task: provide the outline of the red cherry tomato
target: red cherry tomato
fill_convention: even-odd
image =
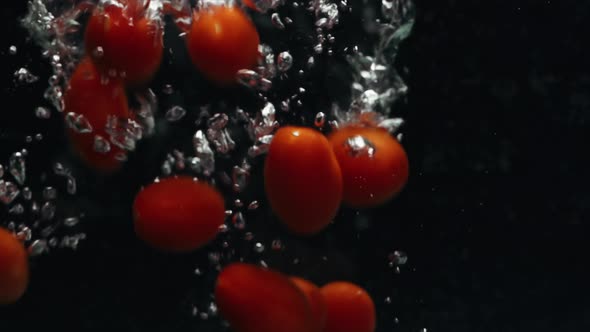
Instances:
[[[402,190],[407,181],[409,172],[408,158],[406,152],[399,142],[390,135],[385,129],[372,127],[348,126],[335,131],[329,138],[342,171],[344,187],[343,201],[350,206],[359,208],[372,207],[385,203]],[[373,150],[356,151],[348,141],[359,140]]]
[[[0,227],[0,305],[4,305],[13,303],[20,299],[25,292],[28,285],[29,276],[28,261],[28,256],[22,243],[17,240],[11,233]]]
[[[223,269],[217,279],[215,290],[215,299],[221,316],[229,322],[234,332],[320,332],[314,325],[311,310],[303,293],[285,276],[278,272],[248,264],[234,263]]]
[[[141,239],[154,248],[166,251],[177,252],[186,252],[200,248],[215,238],[219,228],[224,222],[225,215],[224,200],[218,191],[205,182],[195,181],[192,177],[180,176],[172,178],[166,178],[145,187],[136,196],[133,207],[136,234]]]
[[[87,55],[91,56],[96,65],[106,74],[124,77],[127,84],[132,85],[141,85],[147,83],[153,76],[161,63],[163,52],[163,29],[158,21],[151,19],[145,16],[144,0],[117,0],[118,4],[108,4],[103,7],[97,7],[90,18],[85,33],[85,48]]]
[[[271,142],[265,164],[264,175],[266,192],[271,208],[288,229],[297,234],[304,235],[312,235],[322,230],[330,223],[337,213],[342,197],[342,175],[336,158],[328,141],[321,133],[309,128],[287,126],[279,129]]]
[[[219,6],[214,6],[195,12],[192,25],[187,37],[187,47],[191,60],[198,70],[211,80],[220,84],[230,84],[236,81],[236,74],[238,70],[252,67],[256,64],[258,56],[259,36],[255,26],[240,8],[235,7]]]
[[[323,295],[327,310],[327,317],[324,332],[374,332],[376,327],[376,316],[374,304],[372,300],[365,290],[354,284],[347,282],[333,282],[326,285],[321,288],[321,294]]]
[[[64,96],[64,116],[71,112],[78,116],[82,116],[82,122],[87,121],[92,128],[92,132],[80,132],[68,127],[67,131],[71,142],[81,159],[94,169],[104,173],[112,172],[120,168],[122,163],[117,159],[117,155],[125,156],[125,151],[111,143],[110,150],[105,153],[97,152],[94,147],[95,138],[97,135],[108,142],[110,137],[105,129],[109,115],[124,119],[130,118],[131,114],[128,108],[126,95],[123,83],[117,79],[110,79],[106,82],[101,81],[101,75],[97,70],[90,59],[85,57],[78,65],[69,82],[69,87]]]
[[[311,309],[312,315],[318,331],[323,331],[325,325],[326,315],[326,306],[322,295],[319,288],[314,284],[307,280],[297,277],[290,277],[291,281],[301,290],[306,297]]]

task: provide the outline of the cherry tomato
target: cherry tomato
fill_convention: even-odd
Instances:
[[[333,282],[326,285],[321,288],[321,294],[323,295],[327,310],[327,317],[324,332],[374,332],[376,327],[376,316],[374,304],[371,298],[365,290],[354,284],[347,282]]]
[[[342,198],[342,175],[336,158],[328,141],[321,133],[309,128],[287,126],[279,129],[271,142],[265,163],[264,175],[266,192],[271,208],[288,229],[297,234],[304,235],[311,235],[317,233],[326,227],[336,215]]]
[[[319,288],[314,284],[307,280],[297,277],[290,277],[291,281],[301,290],[306,297],[311,309],[312,315],[316,324],[318,331],[323,331],[325,325],[326,315],[326,306],[322,295]]]
[[[69,87],[66,91],[64,98],[64,114],[66,118],[70,112],[79,118],[81,123],[86,122],[91,126],[92,132],[75,130],[69,127],[67,131],[71,142],[81,159],[98,171],[106,173],[115,171],[123,165],[117,156],[125,156],[125,151],[111,143],[110,149],[107,153],[97,152],[94,147],[95,137],[98,136],[109,143],[109,136],[105,129],[109,115],[124,119],[130,118],[131,114],[128,108],[124,85],[119,79],[110,79],[106,82],[101,81],[101,75],[87,56],[77,66],[69,82]]]
[[[28,256],[22,243],[17,240],[11,233],[0,227],[0,305],[4,305],[13,303],[20,299],[25,292],[28,285],[29,276],[28,261]]]
[[[147,83],[153,76],[161,63],[163,52],[163,30],[158,21],[146,17],[144,5],[144,0],[117,0],[117,4],[108,4],[103,7],[97,7],[90,18],[85,33],[85,48],[87,55],[91,56],[96,65],[106,74],[124,77],[127,85],[141,85]]]
[[[236,81],[237,70],[251,68],[257,63],[259,40],[259,36],[255,26],[239,7],[213,6],[194,13],[192,25],[187,37],[187,47],[191,60],[198,70],[211,80],[220,84],[230,84]]]
[[[314,325],[311,310],[303,293],[285,276],[278,272],[248,264],[240,263],[234,263],[224,268],[218,276],[215,289],[215,298],[221,316],[229,322],[234,332],[320,332]]]
[[[196,181],[192,178],[187,176],[180,176],[172,178],[166,178],[145,187],[136,196],[133,207],[136,234],[141,239],[154,248],[172,252],[186,252],[200,248],[215,238],[219,228],[224,222],[225,215],[224,200],[218,191],[205,182]]]
[[[359,208],[372,207],[385,203],[402,190],[408,179],[409,168],[407,155],[401,144],[388,133],[385,129],[374,127],[348,126],[335,131],[329,138],[342,171],[344,187],[343,201],[350,206]],[[365,144],[365,148],[360,147]]]

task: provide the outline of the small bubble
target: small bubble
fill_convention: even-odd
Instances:
[[[274,26],[279,29],[285,29],[285,26],[280,17],[278,13],[273,13],[271,16],[271,21],[273,25]]]
[[[242,207],[243,207],[243,202],[239,199],[235,199],[234,202],[235,207],[239,208]]]
[[[41,141],[43,139],[43,135],[41,133],[37,133],[35,136],[35,138],[37,141]]]
[[[94,140],[93,147],[94,151],[98,152],[99,153],[108,153],[111,149],[110,142],[109,144],[108,140],[103,137],[99,135],[95,135]]]
[[[318,112],[314,120],[314,125],[318,128],[323,128],[323,127],[325,123],[325,114],[322,112]]]
[[[46,240],[35,240],[28,248],[29,255],[32,256],[37,256],[46,252],[49,250]]]
[[[248,206],[248,210],[256,210],[259,206],[259,202],[255,200],[256,201],[252,201]]]
[[[57,195],[57,191],[54,187],[48,186],[43,189],[42,195],[45,200],[52,200],[56,199]]]
[[[258,253],[262,253],[263,252],[265,248],[263,244],[259,242],[255,243],[254,247],[254,251]]]
[[[35,110],[35,116],[40,119],[49,119],[51,116],[51,112],[48,108],[44,107],[37,107]]]
[[[281,240],[280,239],[276,239],[272,241],[271,248],[276,251],[282,250],[283,249],[283,245]]]
[[[173,92],[174,94],[174,89],[172,85],[170,84],[165,84],[162,89],[162,91],[164,94],[171,95]]]
[[[194,273],[195,275],[200,276],[203,274],[201,270],[198,268],[197,267],[194,271]]]
[[[17,47],[15,45],[11,45],[9,48],[9,53],[10,55],[14,55],[17,54]]]
[[[77,217],[68,217],[70,218],[65,218],[63,222],[66,227],[72,227],[78,224],[79,222],[79,218]]]
[[[246,241],[250,241],[253,240],[254,236],[253,233],[249,232],[248,232],[244,234],[244,238]]]
[[[41,208],[41,218],[44,220],[50,220],[54,218],[56,210],[56,208],[54,204],[50,202],[45,202]]]
[[[286,52],[280,52],[277,58],[277,69],[282,72],[284,72],[288,71],[291,67],[293,63],[293,58],[291,54],[289,52],[285,51]]]
[[[178,121],[183,118],[186,114],[186,110],[183,107],[179,106],[173,106],[167,110],[165,116],[166,120],[170,122],[174,122]]]

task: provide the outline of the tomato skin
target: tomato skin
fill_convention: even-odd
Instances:
[[[252,68],[257,62],[259,41],[259,36],[255,26],[239,7],[213,6],[194,13],[192,25],[186,39],[188,52],[195,67],[210,80],[221,85],[228,85],[236,82],[236,74],[239,69]]]
[[[330,144],[322,134],[310,128],[288,126],[278,129],[271,142],[265,163],[264,175],[266,195],[273,211],[291,232],[301,235],[313,235],[324,229],[332,220],[335,216],[341,203],[343,186],[341,171]]]
[[[104,85],[101,81],[101,75],[89,58],[85,56],[76,68],[69,82],[69,88],[65,91],[64,102],[64,116],[71,112],[84,116],[93,128],[92,133],[79,133],[70,128],[66,129],[71,142],[77,153],[86,164],[98,171],[104,173],[111,173],[121,168],[122,162],[116,159],[117,154],[125,154],[124,150],[112,144],[109,152],[101,153],[94,150],[94,135],[99,135],[108,141],[109,137],[105,129],[108,116],[111,115],[126,119],[132,117],[128,108],[124,85],[119,79],[110,79]]]
[[[349,206],[357,208],[375,207],[388,201],[401,191],[407,182],[409,171],[409,164],[407,155],[402,145],[384,129],[375,127],[348,126],[340,129],[331,134],[329,138],[342,171],[344,187],[343,201]],[[359,134],[373,144],[375,151],[372,157],[366,155],[352,156],[346,149],[346,140]]]
[[[376,327],[376,315],[374,303],[371,298],[365,290],[354,284],[348,282],[336,281],[325,285],[320,290],[326,304],[327,314],[324,332],[374,332]]]
[[[101,71],[110,76],[112,71],[116,72],[117,76],[123,76],[126,84],[133,86],[143,85],[149,82],[160,66],[163,54],[163,29],[154,21],[149,19],[138,9],[143,1],[137,0],[119,0],[118,2],[123,4],[123,8],[116,5],[107,5],[103,8],[96,8],[90,18],[85,33],[85,53],[90,56]],[[102,47],[102,55],[97,51],[98,47]]]
[[[224,268],[218,276],[215,288],[215,299],[221,316],[229,322],[234,332],[320,332],[314,325],[311,310],[303,293],[290,281],[288,277],[278,272],[249,264],[239,263],[233,263]]]
[[[0,227],[0,305],[5,305],[13,303],[19,300],[23,295],[27,289],[29,278],[28,255],[22,243],[15,238],[10,232]]]
[[[138,237],[151,246],[160,250],[172,252],[186,252],[195,250],[207,244],[216,237],[219,227],[224,223],[225,215],[224,200],[221,194],[210,185],[187,176],[181,176],[170,178],[166,178],[145,187],[138,193],[133,204],[134,222],[135,230]]]
[[[326,305],[323,297],[319,288],[314,284],[309,281],[302,278],[296,277],[290,277],[290,279],[303,293],[305,295],[308,302],[318,331],[323,331],[325,325],[326,317]]]

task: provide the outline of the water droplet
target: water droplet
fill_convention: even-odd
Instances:
[[[24,208],[22,204],[17,204],[10,208],[9,213],[15,215],[20,215],[24,213]]]
[[[29,253],[30,256],[37,256],[42,254],[48,251],[49,249],[47,244],[47,240],[39,239],[34,241],[33,242],[27,249]]]
[[[186,114],[186,110],[183,107],[179,106],[173,106],[167,110],[165,116],[166,120],[170,122],[174,122],[179,120],[183,118]]]
[[[95,135],[94,140],[93,147],[94,151],[98,152],[99,153],[108,153],[111,149],[110,143],[103,137],[99,135]]]
[[[344,144],[345,149],[349,155],[354,157],[367,156],[371,158],[374,156],[375,150],[374,145],[369,140],[364,137],[360,135],[356,135],[347,139]]]
[[[56,210],[56,206],[53,203],[49,202],[45,202],[41,208],[41,218],[44,220],[50,220],[54,218]]]
[[[14,72],[14,76],[18,83],[22,84],[24,83],[29,84],[38,81],[39,77],[33,75],[30,71],[23,67]]]
[[[49,119],[51,115],[51,111],[48,108],[44,107],[37,107],[35,110],[35,116],[40,119]]]
[[[19,195],[20,192],[17,186],[11,182],[0,180],[0,201],[7,205],[13,202],[15,198]]]
[[[406,253],[402,251],[397,251],[397,250],[393,252],[388,256],[389,261],[394,265],[403,265],[407,263],[408,258]]]
[[[234,191],[239,192],[243,190],[246,187],[248,178],[249,176],[249,172],[235,165],[232,171],[232,175],[233,187]]]
[[[32,192],[29,187],[24,187],[22,190],[22,194],[24,199],[26,200],[30,200],[32,197]]]
[[[23,154],[20,152],[14,152],[11,156],[9,160],[9,172],[19,184],[23,184],[26,178],[26,166]]]
[[[271,21],[274,27],[275,27],[282,30],[285,29],[285,26],[280,17],[278,13],[273,13],[271,16]]]
[[[79,218],[77,217],[67,217],[69,218],[65,218],[63,222],[66,227],[71,227],[76,226],[79,222]]]
[[[73,195],[76,193],[77,189],[76,179],[70,175],[68,175],[67,178],[67,183],[66,187],[68,194]]]
[[[322,112],[318,112],[314,120],[314,125],[318,128],[323,128],[323,127],[325,123],[325,114]]]
[[[234,214],[232,218],[232,222],[235,228],[241,230],[242,230],[245,228],[246,224],[245,218],[241,212],[238,212]]]
[[[262,253],[263,252],[265,248],[263,244],[259,242],[255,243],[254,247],[254,251],[258,253]]]
[[[73,112],[68,112],[65,117],[66,125],[75,132],[83,134],[88,133],[92,133],[93,129],[89,121],[81,114],[77,114]]]
[[[248,210],[254,210],[258,209],[259,205],[259,202],[255,200],[256,201],[252,201],[248,206]]]
[[[283,249],[283,245],[280,239],[275,239],[274,241],[273,239],[271,246],[273,250],[278,251]]]
[[[281,72],[285,72],[289,70],[292,66],[293,62],[293,58],[291,54],[289,52],[285,51],[286,52],[281,52],[277,57],[277,69]]]
[[[54,188],[50,186],[46,187],[45,187],[42,192],[42,195],[45,200],[52,200],[56,199],[57,195],[57,190]]]

